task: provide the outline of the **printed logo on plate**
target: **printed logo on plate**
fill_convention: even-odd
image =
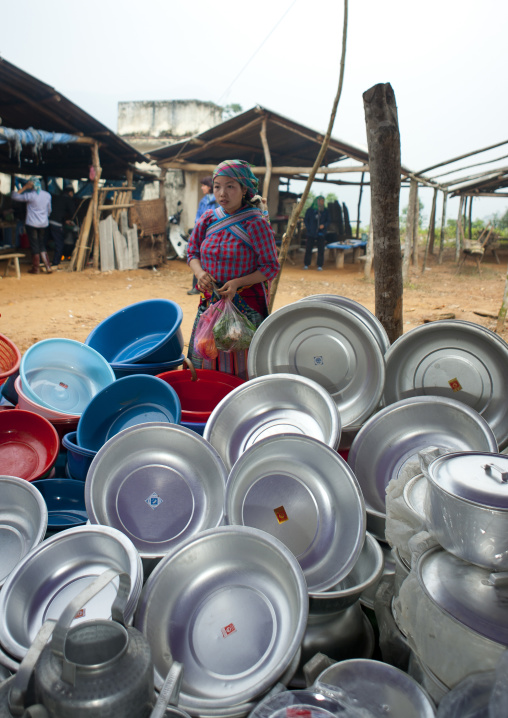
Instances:
[[[448,382],[452,390],[452,391],[456,392],[462,390],[462,387],[460,383],[457,378],[455,378],[448,381]]]
[[[155,492],[153,492],[145,501],[153,510],[157,509],[163,502],[163,501],[159,495]]]
[[[85,608],[81,608],[75,615],[74,619],[82,618],[86,615],[86,611]]]
[[[286,708],[286,718],[312,718],[312,711],[305,708],[291,706]]]
[[[320,365],[320,366],[324,365],[324,360],[322,355],[318,356],[314,356],[314,364],[316,365]]]
[[[273,510],[279,524],[283,523],[289,520],[289,518],[283,506],[281,506]]]
[[[233,623],[230,623],[230,624],[221,629],[222,634],[224,638],[225,638],[237,631]]]

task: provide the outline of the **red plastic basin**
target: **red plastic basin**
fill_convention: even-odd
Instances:
[[[213,370],[197,369],[193,367],[189,370],[183,368],[156,375],[172,386],[180,399],[181,409],[181,423],[206,423],[211,413],[221,400],[235,388],[243,384],[244,380],[236,376]]]
[[[18,477],[31,481],[41,478],[50,472],[58,457],[60,442],[59,436],[54,426],[45,418],[32,412],[17,409],[10,411],[0,412],[0,474]]]

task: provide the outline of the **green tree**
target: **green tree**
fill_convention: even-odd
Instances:
[[[223,115],[223,120],[226,120],[242,112],[242,106],[236,103],[232,103],[222,107]]]
[[[399,219],[400,223],[400,230],[405,232],[407,222],[408,206],[407,206],[402,210],[402,214]],[[420,229],[423,227],[423,223],[426,218],[423,214],[424,205],[420,198],[418,198],[419,205],[418,226]]]

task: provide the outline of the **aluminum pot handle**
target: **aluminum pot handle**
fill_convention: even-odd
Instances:
[[[489,575],[488,583],[495,587],[502,587],[508,585],[508,571],[503,571],[501,572],[494,572]]]
[[[508,482],[508,471],[505,471],[501,468],[492,463],[488,463],[482,466],[485,471],[487,475],[493,478],[497,478],[493,475],[497,472],[498,476],[502,483]]]
[[[25,698],[33,671],[42,651],[46,645],[50,637],[54,630],[56,623],[54,620],[47,620],[41,627],[22,661],[14,678],[9,694],[8,702],[10,711],[13,716],[23,716],[25,709]]]
[[[82,608],[95,596],[107,586],[114,578],[119,577],[119,584],[117,594],[112,606],[112,619],[125,627],[124,611],[129,596],[131,581],[129,574],[110,568],[101,574],[72,600],[63,611],[54,629],[51,644],[52,652],[66,663],[64,652],[66,639],[69,628],[77,613]]]
[[[168,705],[172,705],[177,706],[183,674],[183,667],[181,663],[174,661],[167,675],[154,708],[150,714],[150,718],[163,718]]]

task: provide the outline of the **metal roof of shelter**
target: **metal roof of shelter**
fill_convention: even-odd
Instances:
[[[135,163],[145,163],[149,161],[147,157],[53,88],[0,57],[0,127],[24,130],[31,128],[54,133],[65,133],[91,139],[99,142],[100,161],[103,179],[123,179],[127,169],[132,169]],[[90,144],[74,142],[69,144],[55,144],[50,148],[45,146],[37,157],[30,146],[24,146],[19,161],[7,143],[0,144],[0,172],[11,174],[39,175],[78,179],[88,177],[90,163]]]
[[[188,139],[153,150],[149,154],[160,166],[199,169],[196,165],[215,165],[227,158],[238,158],[248,161],[255,167],[264,167],[266,163],[262,139],[260,133],[263,122],[266,122],[266,137],[273,167],[275,173],[277,167],[300,168],[311,168],[316,158],[324,138],[324,134],[311,129],[268,109],[258,105]],[[366,171],[365,167],[368,162],[368,150],[332,137],[322,163],[325,167],[347,160],[354,160],[360,163],[359,172]]]

